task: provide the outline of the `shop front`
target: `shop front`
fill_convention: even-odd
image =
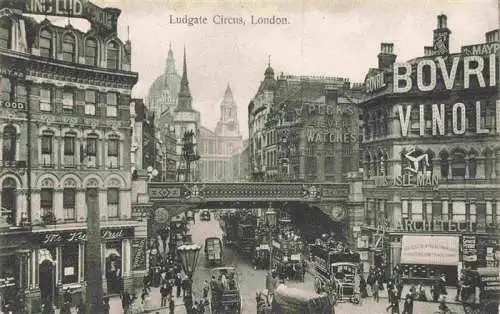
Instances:
[[[34,233],[32,243],[36,246],[31,253],[33,257],[31,270],[33,275],[32,288],[35,300],[39,298],[40,302],[45,302],[57,304],[61,304],[63,294],[67,291],[71,292],[73,304],[77,304],[85,291],[85,244],[87,240],[86,230],[61,230],[63,231]],[[104,292],[108,294],[115,294],[121,291],[123,283],[123,264],[125,259],[123,251],[127,241],[134,237],[134,227],[122,227],[120,228],[109,228],[101,230],[102,248],[103,282]],[[36,310],[40,305],[35,301],[33,305]]]

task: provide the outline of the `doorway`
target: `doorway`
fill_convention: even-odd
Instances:
[[[55,287],[54,283],[55,277],[55,268],[52,262],[46,259],[39,265],[39,286],[41,295],[41,299],[43,303],[53,303]]]
[[[106,268],[107,290],[108,294],[120,294],[121,292],[122,268],[121,257],[119,253],[116,249],[107,249],[108,253],[106,259]]]

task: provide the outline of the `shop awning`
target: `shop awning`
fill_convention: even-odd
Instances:
[[[403,235],[402,240],[401,258],[400,262],[403,264],[415,264],[456,266],[459,261],[459,236],[441,236],[407,235]]]

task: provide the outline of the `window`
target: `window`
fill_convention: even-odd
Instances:
[[[6,78],[7,77],[2,77],[1,80],[1,100],[3,101],[10,102],[12,99],[12,88],[11,84],[10,79]]]
[[[119,189],[117,188],[109,188],[107,191],[107,197],[108,213],[108,217],[118,217],[119,197]]]
[[[44,29],[40,32],[39,43],[40,56],[47,58],[51,58],[52,56],[52,34],[49,30],[45,29]]]
[[[64,219],[67,220],[74,220],[75,218],[76,190],[73,188],[64,188],[63,193],[63,199]]]
[[[7,125],[4,129],[3,134],[3,148],[2,157],[3,163],[4,165],[9,162],[15,161],[16,159],[16,145],[17,139],[16,141],[17,135],[16,129],[15,127],[11,125]]]
[[[119,166],[119,139],[114,137],[108,140],[108,167],[111,168],[118,168]]]
[[[6,222],[9,224],[15,224],[16,216],[16,203],[17,205],[16,189],[17,185],[15,180],[11,178],[5,178],[2,183],[1,200],[1,204],[2,208],[1,211],[1,215],[6,218]]]
[[[457,151],[453,153],[452,158],[452,178],[465,178],[466,167],[465,162],[465,156],[464,152],[458,151]]]
[[[97,92],[95,91],[90,90],[86,90],[85,93],[85,115],[96,115],[96,114]]]
[[[90,167],[97,167],[97,136],[93,134],[90,134],[86,141],[86,150],[87,166]]]
[[[51,89],[47,88],[40,88],[39,98],[40,108],[41,111],[51,111],[51,103],[52,93]]]
[[[469,178],[474,179],[476,178],[476,172],[477,168],[476,157],[475,155],[471,155],[469,158]]]
[[[443,204],[440,202],[433,202],[432,204],[432,220],[440,220],[443,218],[443,212],[442,207],[443,209]],[[431,219],[427,218],[430,220],[431,220]]]
[[[445,179],[448,178],[449,172],[449,166],[448,153],[446,152],[441,152],[440,155],[441,163],[441,167],[440,171],[441,173],[441,177]]]
[[[0,20],[0,48],[9,49],[11,48],[11,28],[12,24],[9,18],[4,18]]]
[[[464,201],[453,201],[452,205],[453,217],[453,221],[461,222],[465,222],[466,220],[466,205]]]
[[[62,260],[62,283],[65,284],[78,283],[79,269],[78,267],[79,263],[79,244],[66,244],[61,247]]]
[[[107,48],[107,68],[112,69],[118,69],[119,53],[119,48],[117,43],[113,41],[112,41],[108,43]]]
[[[24,85],[16,84],[15,91],[15,101],[18,102],[25,104],[27,103],[27,93],[26,88]]]
[[[62,56],[64,61],[73,62],[75,61],[75,37],[71,35],[67,34],[66,34],[63,39],[62,48]]]
[[[51,188],[42,188],[40,192],[40,199],[41,217],[46,217],[52,215],[53,215],[53,189]]]
[[[73,92],[69,91],[65,91],[67,92],[63,92],[63,111],[72,112],[74,107],[74,96]]]
[[[115,93],[108,93],[107,96],[107,103],[106,101],[107,107],[107,116],[110,117],[117,117],[117,94]]]
[[[97,42],[93,39],[87,39],[85,43],[85,63],[86,65],[95,66],[97,65]]]
[[[45,132],[42,134],[41,141],[42,165],[44,167],[52,167],[52,163],[53,141],[53,134],[49,132]]]
[[[75,149],[76,145],[75,140],[76,136],[73,134],[67,134],[64,138],[64,166],[67,167],[71,167],[75,166]]]
[[[410,203],[411,205],[411,214],[410,218],[415,221],[421,221],[423,218],[423,204],[422,200],[414,200]]]

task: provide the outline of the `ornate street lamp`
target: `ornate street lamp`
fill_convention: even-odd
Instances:
[[[272,236],[274,228],[276,227],[277,219],[277,214],[271,206],[271,203],[269,203],[268,209],[265,213],[265,223],[268,233],[269,257],[269,265],[268,272],[266,280],[266,287],[269,291],[273,291],[275,288],[273,284],[271,286],[272,278],[273,250]]]
[[[200,157],[196,151],[195,150],[196,143],[195,138],[195,134],[193,130],[190,130],[185,132],[183,138],[182,157],[185,159],[186,163],[186,174],[185,181],[188,182],[190,181],[191,163],[200,159]]]
[[[184,303],[189,314],[191,310],[193,301],[192,298],[192,277],[195,271],[201,247],[196,244],[186,244],[178,247],[177,250],[183,270],[188,277],[189,284],[186,290],[186,296],[184,299]]]

